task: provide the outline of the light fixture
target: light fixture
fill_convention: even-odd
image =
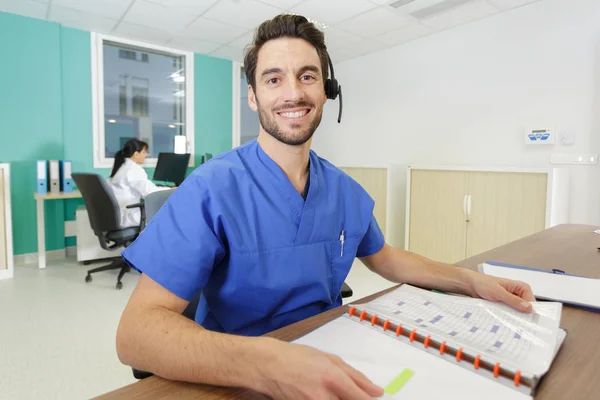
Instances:
[[[169,78],[175,78],[181,76],[181,73],[185,70],[183,69],[183,68],[176,71],[169,75]]]
[[[177,77],[173,77],[173,81],[176,83],[181,83],[185,82],[185,77],[183,76],[175,76]]]
[[[168,127],[171,128],[175,128],[175,125],[171,124],[169,124]]]
[[[114,119],[110,119],[106,122],[111,123],[116,123],[116,120]]]
[[[178,91],[173,94],[174,97],[185,97],[185,93],[182,89],[181,91]]]

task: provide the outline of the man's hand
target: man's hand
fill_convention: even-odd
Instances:
[[[469,271],[470,293],[471,297],[479,297],[488,300],[502,302],[520,311],[527,312],[532,311],[532,306],[529,302],[536,301],[531,288],[527,283],[512,280],[493,277],[472,271]]]
[[[347,364],[339,357],[319,351],[307,346],[274,341],[269,344],[275,357],[263,366],[259,366],[261,377],[257,390],[276,399],[320,399],[369,400],[383,395],[383,389],[375,385],[364,375]]]

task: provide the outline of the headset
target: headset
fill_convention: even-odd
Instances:
[[[342,91],[341,87],[335,77],[334,71],[331,59],[328,53],[327,55],[331,77],[325,81],[325,92],[328,99],[334,100],[339,94],[339,108],[338,123],[342,122],[341,121],[343,104],[342,99]]]

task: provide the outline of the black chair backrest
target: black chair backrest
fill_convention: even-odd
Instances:
[[[162,190],[150,193],[144,199],[144,204],[146,219],[146,223],[150,222],[150,221],[174,191],[175,189],[170,190]]]
[[[105,179],[101,175],[93,173],[73,173],[72,175],[77,187],[81,193],[89,216],[91,227],[97,236],[102,236],[104,233],[120,229],[120,208],[112,190]]]

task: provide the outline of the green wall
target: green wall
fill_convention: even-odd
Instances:
[[[71,159],[74,172],[96,172],[108,177],[109,169],[93,169],[93,153],[90,32],[63,27],[59,24],[0,12],[0,52],[3,56],[0,65],[0,162],[11,163],[11,178],[14,255],[37,252],[36,211],[33,195],[35,188],[35,160],[40,159]],[[231,148],[232,114],[232,65],[230,61],[195,54],[195,143],[196,165],[199,165],[200,155],[206,153],[218,154]],[[76,206],[84,203],[79,199],[63,201],[46,201],[46,248],[51,251],[75,244],[74,238],[64,238],[64,220],[74,220]],[[154,171],[147,169],[150,177]]]
[[[63,155],[61,83],[61,63],[59,55],[61,50],[61,25],[0,13],[0,53],[2,57],[0,64],[0,161],[11,163],[11,183],[14,250],[15,254],[35,252],[37,244],[36,231],[36,209],[33,197],[35,174],[35,159],[59,159]],[[47,249],[53,250],[64,246],[64,237],[63,226],[57,226],[55,231],[48,231],[46,237]],[[50,225],[56,219],[64,216],[62,205],[57,202],[47,202],[46,222]]]

